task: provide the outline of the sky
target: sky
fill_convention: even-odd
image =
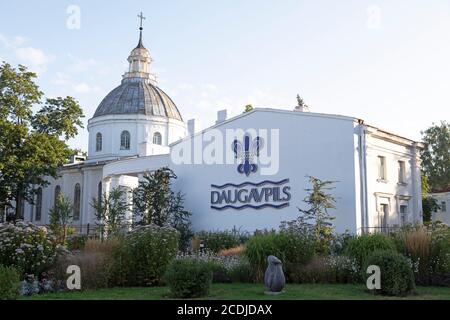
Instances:
[[[127,67],[126,58],[138,42],[139,12],[145,13],[143,41],[154,60],[150,68],[158,77],[158,84],[176,103],[185,121],[192,118],[199,119],[201,129],[213,125],[219,110],[227,109],[229,117],[241,114],[246,104],[292,110],[296,104],[296,95],[300,94],[312,112],[337,114],[362,118],[367,123],[412,139],[421,140],[421,131],[442,120],[450,121],[450,1],[398,0],[394,1],[336,0],[240,0],[102,1],[0,0],[0,59],[15,65],[24,64],[38,74],[37,82],[47,97],[71,95],[79,101],[85,112],[84,127],[76,138],[69,140],[70,146],[87,150],[88,133],[86,126],[104,96],[118,85]]]

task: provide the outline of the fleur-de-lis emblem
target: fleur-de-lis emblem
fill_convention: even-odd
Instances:
[[[249,135],[245,135],[242,142],[237,140],[233,140],[232,147],[236,159],[241,159],[242,163],[238,165],[237,170],[240,173],[244,173],[247,177],[253,172],[257,172],[257,165],[254,160],[254,158],[259,156],[259,152],[263,147],[263,139],[257,136],[253,141]]]

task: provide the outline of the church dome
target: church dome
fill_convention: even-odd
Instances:
[[[122,81],[121,85],[112,90],[102,101],[95,112],[94,117],[116,114],[140,114],[152,116],[159,116],[176,119],[182,121],[181,115],[175,104],[165,92],[144,78],[129,78],[125,77]]]
[[[142,18],[141,21],[140,34],[138,44],[131,52],[128,58],[129,66],[129,70],[123,75],[122,84],[112,90],[101,102],[94,114],[94,118],[99,116],[119,114],[141,114],[151,116],[159,116],[183,121],[179,110],[169,96],[162,90],[156,86],[156,81],[153,74],[150,71],[150,65],[153,61],[150,54],[149,50],[144,47],[142,40]]]

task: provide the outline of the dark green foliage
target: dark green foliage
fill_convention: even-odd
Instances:
[[[101,236],[117,236],[124,226],[126,214],[129,208],[126,200],[127,190],[120,186],[112,189],[107,193],[105,192],[101,197],[101,199],[93,198],[90,204],[94,209],[97,222],[96,222],[100,229]]]
[[[374,289],[378,293],[385,295],[396,296],[404,296],[415,292],[415,287],[414,276],[410,264],[406,258],[397,252],[390,250],[377,250],[370,254],[367,259],[363,271],[363,276],[366,280],[370,275],[366,273],[367,267],[373,265],[380,267],[381,277],[381,289]]]
[[[69,199],[62,194],[59,194],[56,200],[55,206],[49,211],[49,215],[50,229],[56,237],[57,244],[66,245],[66,240],[69,235],[73,234],[74,231],[71,225],[73,221],[73,207]]]
[[[164,278],[168,286],[169,286],[172,297],[177,298],[194,298],[208,295],[212,281],[212,276],[213,272],[208,264],[198,259],[176,259],[169,265]]]
[[[422,140],[425,146],[425,147],[421,152],[422,166],[430,187],[431,191],[439,191],[450,187],[450,124],[442,120],[440,124],[433,124],[433,126],[422,132]]]
[[[0,265],[0,300],[13,300],[17,299],[19,295],[20,277],[19,273],[12,267],[7,267]]]
[[[180,235],[180,250],[185,250],[189,245],[189,241],[192,236],[192,232],[190,228],[190,220],[191,213],[183,208],[183,196],[180,192],[176,193],[171,190],[171,180],[177,178],[173,171],[166,167],[148,173],[133,192],[133,198],[134,210],[133,215],[137,225],[146,225],[153,224],[159,226],[169,225],[177,229]]]
[[[72,152],[63,139],[73,138],[82,126],[81,119],[83,115],[82,110],[77,101],[70,97],[43,100],[43,94],[35,83],[36,74],[28,71],[22,64],[16,69],[6,62],[0,66],[0,133],[0,201],[0,207],[14,207],[15,213],[7,218],[11,220],[16,220],[22,218],[20,209],[24,200],[32,203],[38,188],[47,186],[49,183],[46,177],[56,178],[58,174],[58,168],[68,160]],[[32,112],[36,107],[37,113]]]
[[[330,248],[333,238],[333,227],[332,222],[335,218],[328,213],[328,209],[332,209],[335,208],[336,199],[327,191],[334,189],[332,185],[335,181],[323,181],[317,178],[311,176],[307,176],[312,187],[305,189],[307,195],[303,201],[307,204],[308,208],[306,209],[297,209],[303,214],[295,220],[290,222],[282,222],[282,228],[289,227],[296,225],[300,228],[308,228],[314,237],[315,252],[318,254],[327,254]]]
[[[365,265],[365,261],[369,255],[373,252],[377,250],[395,250],[395,246],[392,239],[382,234],[366,234],[350,239],[347,244],[345,251],[345,254],[354,259],[356,262],[359,268],[361,268]]]
[[[230,268],[227,272],[228,275],[231,281],[231,282],[250,283],[254,282],[254,276],[255,278],[254,272],[249,263],[245,260],[242,261],[242,262],[237,265]]]
[[[440,207],[436,199],[430,196],[425,196],[427,197],[422,198],[422,204],[423,218],[423,222],[426,223],[430,222],[432,217],[432,213],[437,211]]]
[[[110,265],[111,285],[128,286],[149,286],[161,284],[163,275],[168,265],[177,255],[179,234],[176,230],[170,227],[161,227],[153,225],[149,225],[136,228],[124,237],[121,244],[113,254]]]
[[[70,236],[69,236],[67,240],[67,249],[72,251],[75,250],[79,250],[83,249],[85,244],[88,239],[88,236],[84,234],[78,234]]]

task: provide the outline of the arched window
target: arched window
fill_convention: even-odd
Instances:
[[[98,189],[97,200],[99,205],[101,204],[102,198],[102,182],[100,181],[98,185]]]
[[[41,220],[42,206],[42,187],[38,188],[37,193],[36,204],[35,219],[36,221],[40,221]]]
[[[81,192],[81,188],[79,183],[77,183],[74,188],[74,192],[73,211],[73,219],[75,220],[79,220],[80,218],[80,208]]]
[[[102,150],[102,135],[99,131],[96,135],[96,150],[97,152]]]
[[[120,149],[127,150],[131,149],[130,148],[130,133],[127,131],[122,131],[121,136],[121,142]]]
[[[162,143],[162,137],[160,133],[159,132],[155,132],[153,136],[153,144],[161,145]]]

